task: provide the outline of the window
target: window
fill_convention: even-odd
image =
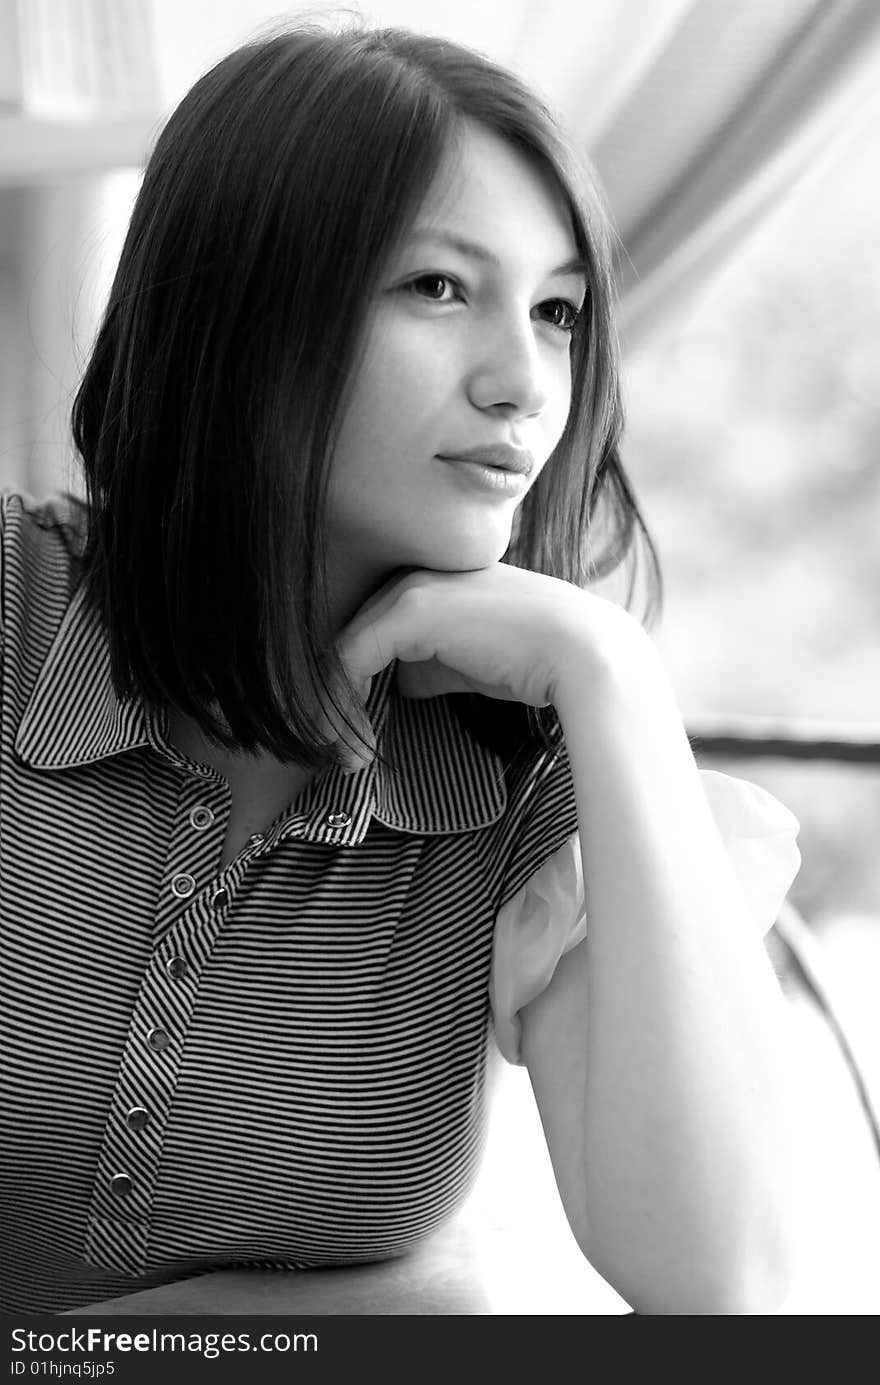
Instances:
[[[666,611],[658,637],[686,716],[714,712],[880,724],[880,264],[880,188],[876,105],[869,120],[755,233],[676,323],[630,356],[624,369],[629,421],[624,454],[663,561],[667,588]],[[824,910],[880,912],[880,773],[868,767],[752,759],[711,765],[756,781],[778,795],[800,817],[803,866],[791,894],[796,905],[810,920]]]

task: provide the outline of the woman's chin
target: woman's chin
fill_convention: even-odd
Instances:
[[[483,569],[499,562],[507,550],[510,540],[510,531],[505,529],[505,533],[468,535],[459,534],[446,536],[439,533],[430,543],[421,546],[421,555],[412,565],[439,571],[466,571]]]

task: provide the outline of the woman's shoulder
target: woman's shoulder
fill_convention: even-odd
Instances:
[[[45,545],[45,541],[60,543],[74,558],[81,557],[86,541],[88,508],[84,500],[70,492],[57,492],[40,499],[23,490],[7,487],[0,490],[0,531],[5,552],[10,546]]]
[[[86,537],[86,503],[69,493],[59,493],[40,500],[21,490],[7,488],[0,491],[0,626],[6,643],[15,627],[23,634],[35,625],[50,627],[57,623],[68,605],[79,582]]]

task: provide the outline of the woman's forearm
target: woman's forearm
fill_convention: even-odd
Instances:
[[[621,637],[579,647],[557,689],[556,706],[564,727],[578,805],[588,917],[587,1076],[584,1104],[585,1205],[590,1259],[642,1312],[771,1312],[784,1295],[792,1258],[786,1014],[780,989],[713,820],[675,701],[653,647],[643,633],[627,626]]]

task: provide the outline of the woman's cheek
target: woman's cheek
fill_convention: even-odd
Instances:
[[[445,384],[455,372],[461,354],[447,332],[430,331],[427,323],[410,324],[409,330],[399,335],[387,363],[389,390],[412,407],[444,392]]]
[[[548,456],[553,451],[563,435],[571,409],[571,399],[572,389],[570,360],[566,359],[555,372],[552,399],[545,413],[545,450]]]

